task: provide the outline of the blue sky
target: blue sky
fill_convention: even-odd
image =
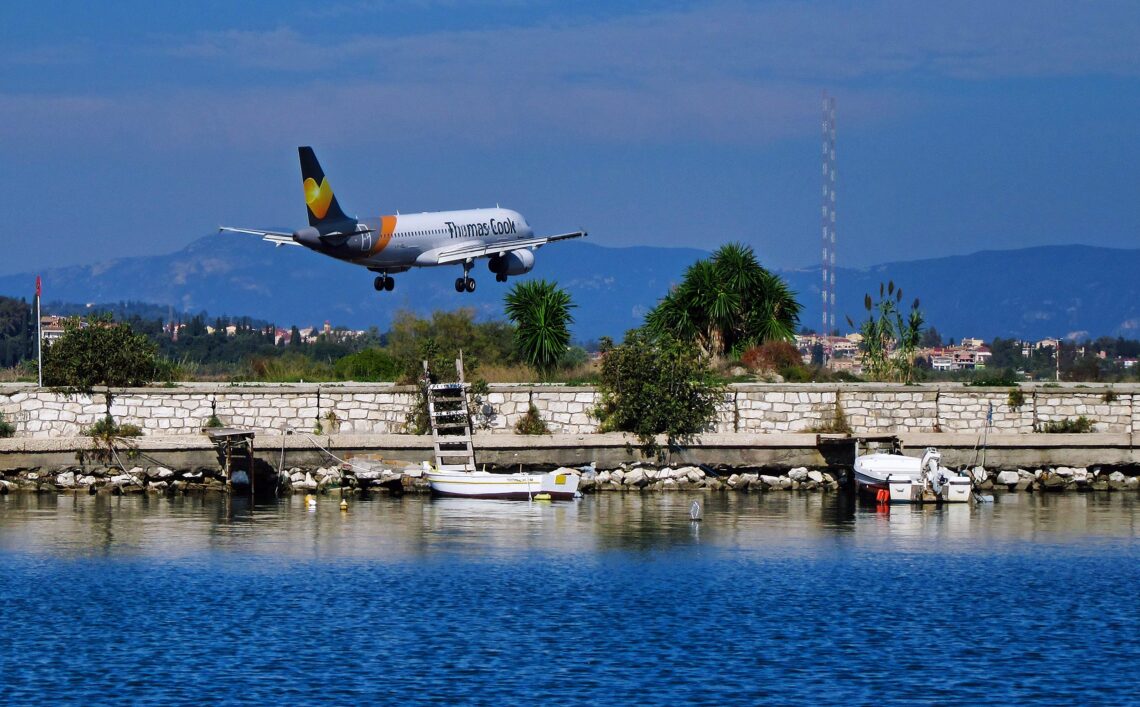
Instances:
[[[1133,2],[550,2],[519,0],[330,0],[319,2],[232,3],[70,2],[6,3],[0,9],[0,148],[3,154],[4,273],[175,250],[221,225],[296,227],[304,217],[295,147],[313,144],[345,210],[360,215],[502,204],[522,211],[541,233],[586,228],[598,244],[687,246],[709,249],[732,239],[752,244],[766,265],[783,268],[816,264],[819,257],[819,102],[822,89],[838,97],[839,264],[848,266],[1055,243],[1140,247],[1140,50],[1140,4]]]

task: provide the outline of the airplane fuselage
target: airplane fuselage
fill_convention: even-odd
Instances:
[[[499,282],[530,272],[535,263],[534,251],[548,243],[586,236],[583,231],[537,237],[521,213],[501,207],[411,214],[398,214],[363,220],[349,217],[341,208],[311,146],[298,147],[304,196],[308,209],[308,226],[290,233],[223,226],[218,230],[256,235],[277,246],[299,245],[324,255],[362,266],[378,274],[373,283],[376,290],[391,291],[395,285],[391,275],[418,267],[461,265],[463,274],[455,282],[456,292],[475,292],[476,283],[470,272],[478,259],[486,259],[487,266]]]
[[[437,266],[436,251],[469,242],[490,245],[534,237],[534,232],[522,215],[515,211],[501,208],[465,210],[392,215],[358,221],[369,230],[352,233],[340,242],[332,242],[328,239],[305,237],[300,231],[295,237],[296,241],[314,251],[373,269],[393,272],[415,266]]]

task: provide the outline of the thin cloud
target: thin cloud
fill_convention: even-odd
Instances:
[[[508,68],[532,76],[557,77],[571,68],[579,74],[620,78],[734,74],[786,80],[850,79],[907,73],[974,79],[1099,73],[1134,76],[1140,74],[1140,56],[1133,47],[1140,32],[1140,6],[1129,3],[953,3],[932,5],[884,0],[855,6],[777,3],[757,7],[733,4],[703,5],[696,9],[522,28],[488,28],[399,36],[367,32],[331,37],[283,28],[260,32],[230,30],[204,34],[168,50],[172,55],[216,59],[242,66],[301,72],[311,69],[306,59],[320,56],[323,65],[398,72],[403,76],[428,79]]]
[[[514,28],[489,28],[400,36],[363,32],[346,35],[283,26],[265,31],[232,30],[153,39],[134,51],[136,60],[171,62],[179,83],[130,86],[111,99],[101,97],[97,83],[89,96],[0,93],[0,117],[11,140],[106,140],[116,136],[159,148],[189,146],[201,140],[233,144],[276,144],[321,130],[345,142],[368,143],[451,140],[492,144],[573,139],[630,142],[689,140],[728,144],[762,144],[815,130],[819,87],[827,85],[843,100],[845,127],[899,118],[936,103],[926,78],[965,80],[1086,75],[1140,76],[1140,55],[1133,47],[1140,30],[1140,6],[1121,3],[1071,6],[1063,3],[960,3],[936,5],[883,0],[856,6],[789,3],[704,5],[694,9]],[[195,67],[211,69],[195,83]]]

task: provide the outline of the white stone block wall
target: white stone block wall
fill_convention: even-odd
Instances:
[[[323,390],[319,401],[313,396],[308,405],[298,409],[301,415],[313,415],[307,419],[309,427],[314,427],[318,421],[318,403],[319,407],[319,421],[325,433],[331,432],[328,414],[331,410],[336,416],[336,431],[361,434],[389,434],[402,432],[416,397],[410,392],[387,391],[383,392],[356,392]]]
[[[884,433],[900,430],[917,431],[933,431],[937,424],[935,399],[937,394],[933,391],[925,391],[912,387],[894,389],[869,387],[844,386],[839,392],[840,402],[848,423],[854,431]]]
[[[984,432],[988,413],[992,415],[990,430],[996,433],[1029,433],[1033,432],[1034,408],[1032,391],[1023,391],[1024,402],[1017,408],[1010,405],[1010,391],[999,389],[974,389],[964,388],[941,390],[938,399],[939,431],[951,433]]]
[[[1038,424],[1076,418],[1082,416],[1095,421],[1095,430],[1099,432],[1124,433],[1131,432],[1134,412],[1131,395],[1114,394],[1115,399],[1106,399],[1105,390],[1083,391],[1063,391],[1055,389],[1048,389],[1037,392],[1035,406]]]
[[[476,427],[484,430],[506,432],[512,432],[519,419],[527,413],[530,396],[526,390],[491,390],[473,411],[476,416]]]
[[[583,388],[551,388],[492,390],[485,403],[495,410],[489,430],[513,433],[516,423],[529,411],[529,406],[532,402],[552,434],[587,434],[597,432],[599,422],[591,415],[599,403],[596,390]]]
[[[729,426],[718,427],[719,432],[774,433],[803,432],[820,427],[830,422],[834,417],[836,394],[835,388],[826,388],[803,386],[784,388],[777,386],[766,386],[762,388],[737,388],[734,392],[737,424],[735,429]]]
[[[851,428],[857,432],[941,431],[962,433],[981,432],[992,407],[992,433],[1033,433],[1034,424],[1084,415],[1096,421],[1097,432],[1127,433],[1140,428],[1140,412],[1135,404],[1140,386],[1088,387],[1023,386],[1024,404],[1017,410],[1010,405],[1008,388],[971,388],[959,385],[889,386],[870,384],[744,384],[731,387],[718,407],[714,431],[721,433],[807,433],[832,421],[838,401]],[[214,410],[223,424],[267,432],[285,429],[313,431],[318,422],[325,433],[334,431],[327,414],[334,412],[337,432],[356,433],[402,433],[416,397],[410,388],[361,384],[318,386],[313,384],[245,386],[195,384],[171,388],[128,389],[114,393],[112,413],[119,422],[137,424],[148,434],[198,434]],[[599,402],[598,392],[590,388],[497,385],[472,409],[478,429],[509,434],[532,402],[552,433],[591,434],[599,428],[593,413]],[[105,414],[104,394],[68,397],[23,384],[0,386],[0,410],[23,437],[72,436],[96,422]]]

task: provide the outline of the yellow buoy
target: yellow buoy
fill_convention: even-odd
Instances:
[[[534,496],[534,500],[541,501],[547,501],[551,500],[550,494],[546,493],[540,493]]]
[[[348,504],[346,500],[342,499],[340,503],[340,510],[343,511],[347,511],[348,509]]]

